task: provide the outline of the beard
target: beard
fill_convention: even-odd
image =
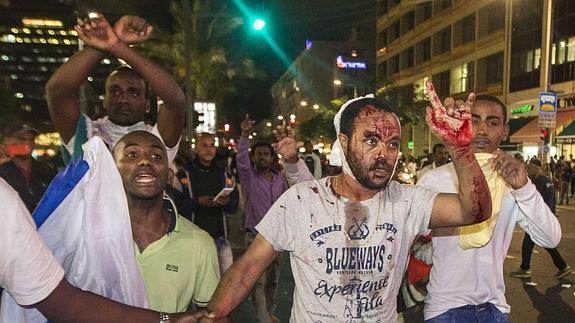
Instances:
[[[395,165],[391,166],[386,160],[382,158],[378,159],[372,164],[362,164],[362,161],[358,159],[352,151],[351,147],[349,145],[347,149],[346,159],[352,173],[360,184],[369,189],[375,190],[379,190],[385,187],[389,181],[392,177],[395,170]],[[389,173],[388,178],[382,183],[378,183],[373,181],[369,176],[369,172],[376,169],[382,169]]]

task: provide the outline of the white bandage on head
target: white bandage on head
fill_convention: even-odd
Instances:
[[[346,160],[345,153],[338,138],[340,131],[340,122],[343,111],[352,103],[359,100],[369,98],[374,98],[374,94],[368,94],[368,95],[356,98],[349,100],[343,104],[338,112],[334,118],[334,124],[336,132],[336,140],[333,144],[331,154],[327,156],[329,161],[330,165],[335,166],[341,166],[343,171],[348,175],[354,179],[356,178],[352,173]]]

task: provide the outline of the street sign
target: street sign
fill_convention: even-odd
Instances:
[[[549,153],[549,149],[550,150],[548,145],[544,145],[543,147],[543,151],[545,154]]]
[[[541,128],[555,128],[556,126],[557,97],[555,93],[541,92],[539,98],[539,111],[538,126]]]

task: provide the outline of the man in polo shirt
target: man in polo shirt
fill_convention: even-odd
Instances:
[[[287,190],[287,183],[283,174],[272,168],[274,157],[274,151],[269,143],[259,142],[254,145],[251,153],[253,165],[250,161],[250,154],[248,150],[250,143],[249,137],[254,122],[247,114],[241,125],[241,136],[238,142],[236,159],[238,172],[242,186],[245,203],[245,215],[246,219],[244,227],[246,234],[246,246],[250,245],[257,236],[256,226],[268,211],[276,200]],[[253,300],[256,311],[257,321],[260,323],[278,321],[272,314],[274,305],[273,298],[278,284],[280,268],[277,256],[266,269],[263,275],[259,278],[253,291]]]
[[[147,131],[134,131],[121,138],[113,150],[113,156],[121,176],[126,194],[131,221],[136,256],[142,273],[150,304],[151,309],[167,312],[185,311],[192,302],[199,307],[206,307],[219,281],[219,268],[214,242],[208,234],[189,221],[178,214],[171,202],[164,200],[164,191],[168,175],[168,161],[165,147],[159,138]]]

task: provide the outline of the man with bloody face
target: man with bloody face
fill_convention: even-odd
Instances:
[[[337,176],[314,180],[307,171],[310,180],[295,185],[280,197],[256,228],[259,234],[241,259],[226,272],[208,307],[211,312],[206,312],[206,318],[216,319],[225,315],[241,302],[264,269],[281,250],[289,251],[295,283],[294,299],[291,316],[291,322],[364,322],[368,321],[391,322],[397,319],[396,298],[405,268],[408,253],[415,237],[430,228],[449,227],[480,222],[491,214],[491,203],[486,181],[470,149],[471,131],[469,108],[474,98],[473,94],[466,103],[451,112],[438,105],[428,111],[431,128],[450,150],[460,179],[460,194],[438,194],[420,187],[403,185],[391,180],[398,159],[401,133],[400,122],[387,103],[366,96],[346,102],[334,119],[338,139],[336,146],[339,151],[343,173]],[[303,161],[298,161],[295,141],[281,140],[276,148],[286,161],[288,167],[308,170]]]

